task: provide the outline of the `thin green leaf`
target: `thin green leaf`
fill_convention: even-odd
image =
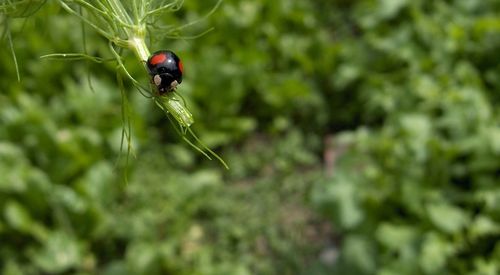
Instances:
[[[17,77],[18,82],[20,82],[20,74],[17,59],[14,48],[11,33],[8,25],[6,25],[7,39],[9,43],[10,51],[11,49],[11,54],[13,59]],[[7,23],[8,23],[7,19],[6,22]]]
[[[54,54],[49,54],[41,56],[40,57],[41,59],[58,60],[87,60],[92,61],[98,63],[109,62],[114,61],[116,60],[111,58],[107,59],[106,59],[89,55],[84,53],[52,53]]]

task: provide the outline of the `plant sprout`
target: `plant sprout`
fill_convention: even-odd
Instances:
[[[176,27],[162,25],[160,18],[169,13],[179,10],[184,0],[57,0],[60,6],[69,13],[80,19],[85,26],[89,27],[107,39],[109,49],[114,58],[108,60],[98,57],[91,56],[86,53],[58,53],[42,56],[42,58],[53,59],[83,59],[100,63],[112,60],[117,63],[117,79],[122,95],[122,114],[124,122],[128,129],[124,128],[122,132],[122,145],[126,137],[128,144],[128,150],[130,154],[130,123],[128,113],[128,104],[122,78],[118,71],[122,71],[138,91],[146,97],[153,99],[156,105],[164,111],[176,130],[181,136],[183,140],[208,158],[215,157],[228,169],[227,164],[214,152],[201,142],[191,129],[194,120],[192,115],[186,107],[184,100],[175,91],[160,95],[154,86],[144,86],[131,75],[123,64],[122,50],[129,50],[133,51],[139,62],[144,65],[150,54],[149,50],[145,42],[148,33],[154,32],[156,37],[160,38],[171,37],[178,37],[181,30],[195,23],[197,21]],[[9,15],[13,17],[25,17],[37,11],[46,1],[26,0],[6,0],[0,6],[0,11],[7,15],[5,20],[7,25]],[[13,51],[11,36],[7,29],[7,38]],[[213,13],[220,3],[220,0],[208,14]],[[13,53],[13,56],[17,70],[17,62]],[[187,137],[193,137],[193,142]]]

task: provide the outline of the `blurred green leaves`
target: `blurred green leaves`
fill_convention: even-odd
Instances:
[[[334,221],[342,238],[341,253],[336,271],[341,274],[492,274],[499,269],[500,262],[496,261],[498,209],[495,203],[498,191],[500,157],[491,138],[498,131],[500,114],[494,86],[487,76],[491,70],[499,72],[497,65],[489,61],[499,57],[500,40],[491,39],[492,30],[479,34],[475,25],[500,7],[492,1],[472,1],[465,7],[457,2],[387,1],[380,3],[362,1],[352,6],[359,16],[351,18],[360,29],[357,37],[343,43],[357,43],[356,50],[345,51],[354,58],[339,67],[339,74],[349,80],[337,84],[337,88],[350,88],[352,93],[359,93],[366,108],[360,111],[369,124],[341,135],[333,141],[341,155],[335,166],[336,173],[330,178],[317,182],[312,199],[322,212]],[[351,238],[363,239],[365,250],[373,249],[376,253],[371,254],[373,267],[369,268],[366,262],[353,260]],[[345,221],[343,209],[350,209],[356,206],[349,216],[357,223]],[[358,212],[363,214],[363,219],[356,219]],[[486,49],[496,48],[495,54]],[[367,72],[359,68],[371,68]]]
[[[448,205],[441,203],[436,204],[432,204],[427,207],[428,214],[431,221],[435,226],[446,233],[452,234],[457,233],[467,225],[469,221],[466,214],[459,208]]]
[[[51,273],[60,273],[73,267],[79,266],[85,262],[81,254],[81,249],[77,241],[73,237],[62,232],[52,232],[44,243],[43,245],[43,249],[39,251],[34,251],[32,262],[44,272]]]

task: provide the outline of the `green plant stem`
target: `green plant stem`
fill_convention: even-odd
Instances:
[[[129,46],[134,52],[138,59],[142,61],[146,61],[148,58],[150,54],[150,52],[146,44],[145,43],[145,38],[142,34],[142,36],[133,36],[129,38],[128,43],[129,41]]]
[[[173,115],[176,120],[180,123],[182,127],[187,128],[191,126],[194,122],[193,116],[186,108],[178,98],[176,98],[174,93],[171,92],[161,96],[161,100],[165,106],[168,112]]]
[[[121,2],[121,1],[112,0],[108,0],[109,5],[113,11],[113,13],[121,19],[121,21],[127,24],[131,24],[132,25],[133,23],[129,15],[126,10],[123,6]]]

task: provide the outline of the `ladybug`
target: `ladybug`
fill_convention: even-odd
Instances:
[[[148,58],[147,63],[148,72],[152,78],[152,81],[158,89],[161,95],[174,90],[182,81],[183,69],[183,65],[180,59],[174,52],[167,50],[161,50],[154,53]]]

